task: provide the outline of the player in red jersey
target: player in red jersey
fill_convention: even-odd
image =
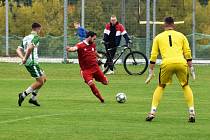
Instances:
[[[79,64],[81,69],[81,75],[84,79],[85,81],[91,89],[93,93],[101,102],[102,103],[104,103],[104,100],[96,86],[92,79],[94,79],[99,82],[100,82],[105,85],[109,84],[108,83],[108,80],[101,70],[98,65],[97,58],[99,56],[96,50],[96,46],[95,41],[96,37],[96,33],[89,31],[86,36],[86,39],[72,47],[67,46],[66,49],[69,52],[73,52],[77,51],[78,53]]]

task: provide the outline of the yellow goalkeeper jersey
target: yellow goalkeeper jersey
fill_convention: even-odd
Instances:
[[[166,64],[177,63],[184,63],[188,62],[185,60],[190,60],[192,59],[191,52],[187,38],[181,33],[174,30],[167,30],[157,35],[154,40],[153,43],[151,54],[150,62],[156,62],[157,57],[159,54],[160,52],[162,59],[162,65]]]

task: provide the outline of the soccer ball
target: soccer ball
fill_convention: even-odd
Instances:
[[[116,101],[119,103],[125,103],[127,99],[126,95],[124,94],[126,93],[117,93],[116,97]]]

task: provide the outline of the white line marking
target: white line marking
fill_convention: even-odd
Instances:
[[[2,121],[0,123],[1,124],[11,123],[20,121],[33,119],[36,118],[41,118],[55,116],[62,116],[67,114],[51,114],[49,115],[42,115],[34,116],[30,116],[18,119],[14,119],[10,120]]]

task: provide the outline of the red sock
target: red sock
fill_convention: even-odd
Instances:
[[[103,103],[104,101],[103,97],[100,95],[99,91],[94,83],[90,85],[89,85],[91,89],[93,94]]]

